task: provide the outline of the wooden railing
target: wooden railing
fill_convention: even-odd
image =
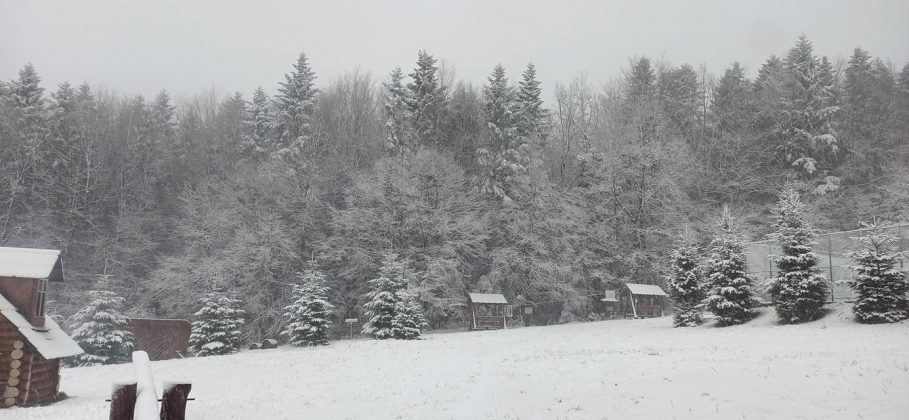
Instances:
[[[137,382],[114,384],[111,398],[110,415],[109,420],[185,420],[186,402],[193,399],[187,398],[191,388],[191,384],[165,382],[161,400],[156,397],[156,391],[147,353],[143,351],[135,351],[132,356]],[[160,411],[157,402],[161,402]]]

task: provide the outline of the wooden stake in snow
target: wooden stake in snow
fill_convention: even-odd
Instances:
[[[166,383],[164,385],[160,415],[160,419],[165,420],[185,420],[185,410],[187,401],[187,397],[191,389],[191,384],[187,383]]]
[[[136,392],[137,386],[134,382],[129,384],[114,384],[111,398],[111,402],[109,420],[133,420],[134,416],[134,410],[136,399]]]
[[[148,355],[145,351],[136,351],[131,354],[137,382],[136,401],[134,415],[134,420],[158,420],[158,408],[156,392]]]

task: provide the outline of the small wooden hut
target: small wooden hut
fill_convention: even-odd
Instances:
[[[467,302],[468,330],[478,330],[501,329],[506,328],[506,307],[508,303],[504,296],[500,294],[469,293]]]
[[[628,283],[619,291],[619,304],[625,317],[641,318],[644,317],[661,317],[664,313],[664,303],[667,295],[661,287],[655,285]]]
[[[25,406],[52,400],[57,396],[59,387],[59,359],[84,353],[82,349],[50,318],[45,316],[45,307],[48,282],[63,282],[63,272],[60,251],[54,250],[0,247],[0,387],[3,391],[2,398],[2,407]]]

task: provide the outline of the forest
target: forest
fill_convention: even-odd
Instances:
[[[283,315],[305,270],[323,271],[337,335],[347,331],[342,319],[362,317],[370,283],[388,257],[405,267],[407,286],[432,328],[463,328],[467,292],[502,292],[510,302],[550,304],[564,320],[586,319],[603,290],[624,282],[663,284],[675,239],[688,230],[703,244],[719,225],[724,205],[748,240],[765,239],[779,192],[789,186],[802,195],[810,221],[823,230],[846,230],[873,219],[909,221],[909,63],[900,67],[859,47],[837,60],[816,55],[812,42],[803,34],[789,50],[770,57],[756,70],[732,62],[720,76],[691,65],[635,56],[610,83],[595,86],[583,73],[545,93],[533,65],[511,70],[491,62],[489,79],[480,86],[458,80],[452,66],[423,50],[414,61],[379,77],[357,69],[341,75],[316,75],[306,54],[291,58],[283,82],[225,96],[210,90],[188,98],[172,98],[165,89],[153,98],[118,94],[101,84],[43,86],[38,68],[28,64],[0,87],[0,245],[63,250],[67,282],[51,287],[48,309],[65,324],[83,306],[88,291],[112,290],[125,298],[125,312],[131,316],[191,319],[211,290],[226,290],[241,298],[246,317],[244,332],[252,341],[275,336],[287,325]]]

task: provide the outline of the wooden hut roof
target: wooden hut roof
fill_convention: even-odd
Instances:
[[[0,314],[12,323],[28,341],[44,358],[49,360],[81,354],[83,351],[49,316],[42,327],[35,327],[4,297],[0,294]]]
[[[59,250],[20,248],[0,247],[0,277],[26,278],[37,279],[46,279],[50,281],[63,282],[62,262]]]
[[[469,297],[470,301],[474,303],[497,304],[506,304],[508,303],[505,297],[501,294],[472,293],[469,293]]]
[[[625,286],[630,290],[633,295],[663,296],[668,296],[661,287],[654,285],[642,284],[626,283]]]

